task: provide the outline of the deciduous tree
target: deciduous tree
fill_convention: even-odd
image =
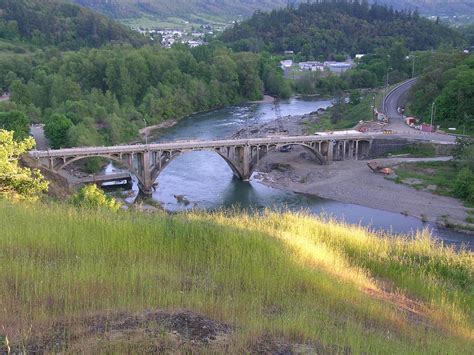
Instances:
[[[34,147],[35,143],[33,138],[27,138],[21,141],[15,141],[13,132],[0,129],[0,198],[12,200],[23,200],[34,201],[38,199],[41,194],[46,191],[48,187],[48,183],[38,170],[33,170],[26,168],[20,166],[19,161],[20,156]]]

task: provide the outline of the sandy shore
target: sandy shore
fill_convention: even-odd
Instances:
[[[253,104],[270,103],[273,103],[276,99],[276,98],[269,95],[264,95],[263,99],[261,100],[251,101],[247,102]]]
[[[272,187],[313,195],[337,201],[365,206],[371,208],[410,215],[428,221],[444,224],[447,220],[452,223],[463,224],[467,216],[466,209],[460,201],[453,198],[436,195],[427,191],[417,190],[409,186],[395,183],[380,174],[373,173],[367,166],[367,161],[348,161],[336,162],[323,166],[319,165],[304,148],[295,147],[290,152],[284,153],[277,152],[269,154],[261,162],[258,177],[265,184]],[[376,159],[377,162],[387,166],[394,166],[398,164],[430,159],[396,158]],[[447,158],[432,158],[437,160]]]
[[[158,130],[170,128],[177,124],[178,123],[178,119],[170,119],[162,122],[158,124],[148,126],[139,130],[139,134],[142,136],[149,135],[154,132],[158,131]]]

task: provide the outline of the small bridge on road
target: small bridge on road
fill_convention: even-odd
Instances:
[[[213,151],[224,159],[237,177],[243,180],[248,180],[263,157],[271,151],[277,151],[285,147],[300,146],[308,150],[320,164],[326,164],[335,160],[360,159],[367,158],[374,138],[366,135],[313,135],[311,136],[275,137],[247,139],[217,140],[213,141],[183,141],[154,144],[124,145],[105,147],[89,147],[29,152],[30,156],[36,159],[45,167],[52,171],[57,172],[74,162],[92,157],[102,157],[117,162],[126,168],[138,178],[140,190],[145,194],[151,194],[156,180],[158,176],[174,158],[185,153],[195,151]]]

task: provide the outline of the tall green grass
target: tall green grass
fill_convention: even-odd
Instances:
[[[75,210],[61,205],[25,205],[0,202],[0,333],[6,335],[11,343],[23,343],[56,321],[117,312],[142,312],[153,309],[173,310],[187,309],[233,325],[234,329],[225,351],[238,353],[248,351],[246,344],[265,334],[289,343],[321,344],[341,352],[349,347],[353,353],[467,353],[473,347],[473,255],[466,251],[459,252],[437,245],[424,233],[412,241],[390,236],[378,236],[363,229],[301,214],[267,212],[256,215],[235,212],[193,213],[177,215]]]

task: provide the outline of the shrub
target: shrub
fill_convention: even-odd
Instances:
[[[463,168],[458,174],[455,184],[455,195],[470,203],[474,203],[474,174],[471,170],[467,168]]]
[[[113,198],[108,196],[94,184],[85,186],[81,189],[75,193],[71,199],[72,204],[79,207],[90,209],[98,209],[102,208],[114,211],[118,211],[122,205]]]

